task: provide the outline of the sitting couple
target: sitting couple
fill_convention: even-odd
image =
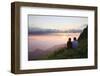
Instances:
[[[74,37],[72,42],[71,43],[71,39],[70,37],[67,43],[67,48],[77,48],[78,46],[78,42],[76,38],[77,37]]]

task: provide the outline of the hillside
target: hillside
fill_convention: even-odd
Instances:
[[[88,27],[86,27],[80,35],[78,41],[82,40],[83,39],[87,39],[88,37]]]
[[[80,35],[78,40],[79,44],[78,48],[74,49],[73,48],[69,49],[65,48],[67,47],[61,48],[51,54],[50,54],[44,59],[68,59],[81,58],[87,58],[88,56],[88,47],[87,49],[88,45],[88,39],[87,41],[88,37],[88,27],[86,27]]]
[[[36,60],[45,59],[45,56],[46,58],[48,54],[54,53],[54,51],[58,51],[59,49],[67,47],[66,46],[66,44],[59,44],[61,45],[56,45],[46,50],[38,49],[33,50],[35,51],[29,51],[28,54],[28,60]]]

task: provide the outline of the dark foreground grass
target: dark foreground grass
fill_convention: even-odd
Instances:
[[[56,51],[51,54],[50,54],[44,59],[69,59],[82,58],[87,58],[88,56],[88,51],[87,46],[88,48],[87,41],[88,40],[84,39],[80,41],[79,44],[78,48],[74,49],[73,48],[69,49],[65,48],[62,48]]]

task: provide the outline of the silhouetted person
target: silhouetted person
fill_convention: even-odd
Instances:
[[[75,36],[73,39],[72,46],[72,48],[77,48],[78,46],[78,42]]]
[[[71,38],[69,38],[67,44],[67,48],[72,48],[72,45]]]

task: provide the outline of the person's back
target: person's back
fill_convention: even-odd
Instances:
[[[67,48],[72,48],[72,44],[71,39],[70,37],[69,40],[67,43]]]
[[[77,48],[78,46],[78,42],[74,36],[74,41],[72,43],[72,48]]]

